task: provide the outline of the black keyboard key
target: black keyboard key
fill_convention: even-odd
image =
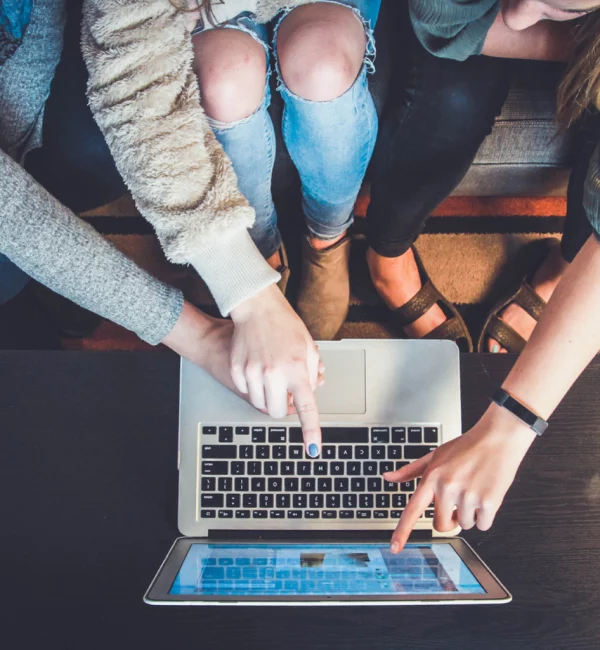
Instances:
[[[268,516],[268,512],[265,510],[254,510],[252,513],[252,518],[255,519],[266,519]]]
[[[245,436],[249,435],[250,431],[249,427],[236,427],[235,430],[235,434],[237,435],[241,435]]]
[[[352,492],[360,492],[364,491],[365,487],[365,479],[363,478],[352,478],[350,482]]]
[[[382,488],[382,479],[378,477],[375,477],[367,479],[367,490],[370,492],[381,492]]]
[[[239,448],[239,457],[242,459],[253,459],[254,457],[254,447],[250,445],[241,445]]]
[[[253,462],[248,462],[248,474],[251,475],[261,475],[262,473],[262,462],[258,461],[251,461]]]
[[[269,478],[267,481],[268,490],[271,492],[281,492],[282,488],[282,479],[278,477],[276,478]]]
[[[347,509],[352,509],[358,507],[358,498],[357,494],[344,494],[342,498],[343,503],[343,507]]]
[[[304,492],[313,492],[315,489],[315,479],[313,478],[305,478],[301,479],[301,491]]]
[[[203,477],[201,481],[201,492],[210,492],[216,490],[216,479],[213,477]]]
[[[233,443],[233,427],[228,426],[219,427],[219,442],[224,443]]]
[[[350,446],[340,446],[338,449],[338,458],[341,459],[352,459],[353,457],[352,447]]]
[[[371,512],[366,510],[358,510],[356,514],[358,519],[370,519],[371,517]]]
[[[437,427],[424,427],[424,443],[434,444],[439,442],[439,436]]]
[[[408,440],[409,444],[419,444],[423,442],[422,437],[422,427],[409,427],[408,432]]]
[[[293,499],[292,503],[294,508],[301,508],[303,509],[307,507],[308,501],[308,494],[294,494],[292,498]]]
[[[389,428],[383,427],[372,427],[371,430],[371,443],[378,444],[389,443],[390,439],[390,433]]]
[[[345,478],[336,478],[334,481],[334,488],[336,492],[347,492],[349,488],[349,479]]]
[[[361,460],[365,460],[369,458],[369,447],[367,446],[356,446],[354,449],[354,458],[357,459]]]
[[[321,455],[323,459],[335,459],[336,457],[336,447],[332,446],[323,446],[322,450]]]
[[[407,503],[407,498],[406,494],[395,494],[393,495],[392,496],[392,508],[405,508]]]
[[[241,498],[239,494],[231,493],[226,495],[226,508],[239,508],[241,503]]]
[[[315,462],[314,465],[313,471],[314,475],[327,475],[328,471],[328,463],[326,462]]]
[[[375,508],[386,509],[390,507],[390,494],[376,494],[375,497]]]
[[[383,484],[383,488],[385,492],[397,492],[398,490],[398,485],[397,483],[388,481],[384,481]]]
[[[392,519],[400,519],[403,513],[403,511],[399,510],[392,510],[390,514]]]
[[[286,459],[286,455],[287,449],[284,445],[278,445],[273,447],[273,458],[276,459]]]
[[[258,445],[256,448],[256,458],[259,459],[269,459],[270,457],[270,447],[267,445]]]
[[[381,461],[379,464],[379,470],[380,474],[385,474],[383,473],[394,471],[394,466],[393,462],[385,461]]]
[[[356,516],[355,515],[354,511],[343,510],[339,512],[339,515],[340,519],[352,519]]]
[[[425,515],[426,518],[431,519],[434,517],[434,510],[426,510]]]
[[[392,442],[396,444],[402,444],[406,443],[406,427],[393,427],[392,430]]]
[[[211,519],[216,517],[216,511],[214,510],[201,510],[200,514],[201,518],[211,518]]]
[[[247,492],[249,489],[249,480],[246,476],[241,478],[236,478],[234,481],[235,492]]]
[[[322,427],[322,440],[323,444],[340,444],[345,443],[356,444],[369,442],[369,431],[367,427]],[[298,427],[292,427],[290,430],[290,442],[295,443],[303,443],[302,429]]]
[[[203,426],[202,431],[203,435],[216,435],[217,431],[217,427],[215,426]]]
[[[280,493],[275,496],[276,507],[279,508],[287,509],[291,507],[291,496],[288,494]]]
[[[294,475],[295,473],[295,463],[293,462],[281,462],[280,466],[281,474],[284,475]]]
[[[304,513],[305,518],[308,519],[318,519],[320,515],[319,511],[317,510],[306,510]]]
[[[271,510],[270,513],[270,518],[273,519],[281,519],[285,518],[285,511],[281,510]]]
[[[306,462],[302,461],[304,462],[298,462],[297,465],[297,474],[300,475],[310,475],[311,473],[311,464],[310,462]]]
[[[290,446],[289,449],[289,458],[291,459],[295,459],[295,460],[304,458],[303,457],[303,447],[301,446],[295,445],[297,446]]]
[[[233,518],[233,510],[219,510],[218,513],[218,517],[224,519],[229,519]]]
[[[415,489],[415,484],[414,480],[410,480],[412,481],[406,481],[399,484],[400,486],[400,490],[403,492],[413,492]]]
[[[387,448],[387,458],[391,460],[395,460],[403,458],[402,457],[402,447],[393,445]]]
[[[222,492],[231,492],[233,485],[233,479],[230,477],[220,477],[218,480],[218,490]]]
[[[389,518],[389,514],[387,510],[375,510],[373,514],[375,519],[387,519]]]
[[[374,499],[372,494],[360,494],[359,497],[359,508],[363,508],[364,509],[369,508],[373,508]]]
[[[317,481],[317,488],[319,492],[331,492],[332,488],[332,479],[330,478],[319,478]]]
[[[263,466],[265,475],[277,475],[278,473],[278,462],[274,461],[269,461],[271,462],[264,462]]]
[[[323,519],[336,519],[337,517],[337,511],[334,511],[324,510],[321,515]]]
[[[395,470],[398,470],[403,468],[410,464],[409,462],[403,461],[396,461],[395,464]]]
[[[361,475],[362,473],[361,463],[357,461],[352,461],[354,462],[348,462],[346,466],[347,468],[347,474],[350,475]]]
[[[385,459],[386,457],[386,447],[379,445],[371,447],[371,459],[380,460]]]
[[[363,474],[366,475],[376,475],[378,472],[378,466],[377,462],[373,461],[366,461],[364,462],[363,463]]]
[[[265,491],[266,487],[266,479],[263,477],[256,477],[251,479],[251,486],[252,492],[261,492]]]
[[[436,450],[437,447],[433,446],[414,446],[406,445],[404,451],[405,459],[410,460],[415,460],[421,458],[425,456],[431,452]]]
[[[231,463],[231,474],[235,476],[245,475],[245,461],[235,461]]]
[[[269,429],[268,439],[270,443],[286,443],[286,427],[273,427]]]
[[[266,427],[252,427],[252,443],[266,443]]]
[[[250,511],[248,510],[236,510],[235,515],[236,518],[241,519],[246,519],[250,518]]]
[[[284,488],[286,492],[296,492],[298,491],[299,481],[297,478],[286,478],[284,481]]]
[[[324,495],[317,493],[313,493],[309,495],[309,507],[314,509],[315,507],[320,509],[324,507]]]
[[[224,504],[224,495],[220,494],[202,493],[201,496],[201,508],[222,508]]]
[[[300,510],[288,510],[287,515],[288,519],[301,519],[302,517],[302,511]]]
[[[325,504],[328,509],[336,509],[341,507],[341,498],[339,494],[333,493],[331,494],[327,494],[325,498]]]
[[[342,475],[345,473],[344,462],[338,461],[334,462],[330,462],[330,473],[333,475]]]
[[[226,461],[202,461],[202,475],[228,475],[228,469],[229,463]]]
[[[244,494],[242,497],[242,503],[244,508],[256,508],[257,506],[257,495],[255,494]]]
[[[269,509],[274,507],[274,494],[260,494],[258,500],[259,508],[269,508]]]

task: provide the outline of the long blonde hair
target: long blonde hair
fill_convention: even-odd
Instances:
[[[575,25],[573,31],[575,43],[574,53],[566,73],[559,87],[558,94],[558,115],[560,120],[565,126],[569,126],[591,108],[600,109],[600,9],[587,16]]]

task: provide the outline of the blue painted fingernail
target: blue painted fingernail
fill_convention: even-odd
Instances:
[[[500,351],[500,347],[498,344],[494,344],[492,347],[492,353],[497,353]]]
[[[319,449],[317,445],[313,443],[313,444],[310,445],[308,450],[309,454],[312,458],[315,458],[319,456]]]

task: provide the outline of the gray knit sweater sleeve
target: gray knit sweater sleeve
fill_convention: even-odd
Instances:
[[[416,35],[425,49],[437,56],[457,60],[464,60],[473,55],[481,54],[486,37],[499,11],[499,0],[408,0],[411,20]]]
[[[0,149],[0,251],[31,276],[50,288],[84,307],[133,331],[144,340],[153,345],[160,343],[171,330],[181,313],[183,298],[181,292],[157,280],[142,270],[104,239],[90,226],[78,218],[43,189],[13,160]]]
[[[600,240],[600,143],[599,143],[591,159],[585,184],[584,191],[584,208],[588,218],[595,232],[596,237]]]

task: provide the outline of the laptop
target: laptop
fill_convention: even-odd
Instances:
[[[389,553],[389,538],[416,486],[415,480],[399,484],[384,481],[381,474],[411,462],[461,434],[459,355],[457,345],[448,341],[420,340],[353,340],[319,343],[328,378],[317,394],[323,439],[320,457],[313,459],[305,451],[297,416],[275,420],[263,415],[190,362],[181,362],[178,528],[184,536],[175,542],[143,598],[147,604],[176,605],[251,605],[506,603],[512,596],[456,531],[443,537],[433,530],[433,504],[418,522],[404,550],[396,556]]]

